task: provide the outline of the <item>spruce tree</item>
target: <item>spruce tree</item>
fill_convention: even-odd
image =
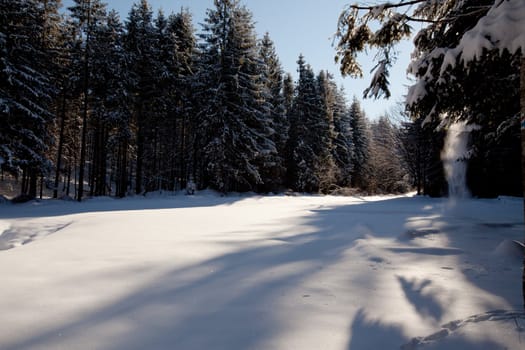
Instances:
[[[265,157],[276,152],[275,146],[270,137],[272,131],[266,113],[265,101],[260,99],[262,88],[259,78],[262,72],[262,67],[258,58],[257,45],[251,13],[236,0],[214,0],[215,9],[208,10],[208,16],[205,21],[203,38],[204,44],[202,48],[204,57],[202,71],[207,85],[204,94],[207,98],[201,115],[203,119],[201,134],[203,145],[202,156],[207,169],[203,169],[208,183],[214,188],[222,192],[255,190],[262,182],[258,160],[261,156]]]
[[[77,39],[77,44],[73,54],[76,59],[76,76],[81,87],[80,91],[82,96],[81,127],[81,136],[79,170],[77,200],[81,201],[84,193],[87,147],[87,143],[89,122],[89,118],[91,111],[90,101],[91,97],[91,84],[92,86],[91,74],[93,55],[92,38],[98,25],[105,20],[106,12],[106,5],[97,0],[74,0],[73,6],[69,7],[76,29]]]
[[[353,169],[351,183],[352,187],[357,187],[361,188],[366,187],[366,180],[369,173],[369,165],[368,165],[370,154],[370,140],[366,117],[361,109],[359,101],[355,98],[354,99],[349,110],[350,125],[352,132],[352,142],[354,146],[353,161]]]
[[[277,55],[274,44],[267,32],[259,44],[259,52],[263,67],[261,77],[261,81],[264,94],[262,97],[266,102],[268,116],[267,117],[273,130],[271,138],[276,148],[276,153],[269,157],[263,157],[261,167],[262,176],[264,184],[262,187],[265,191],[277,191],[284,183],[286,170],[284,157],[289,125],[285,112],[285,104],[283,92],[283,77],[282,68]]]
[[[37,1],[28,0],[0,1],[0,162],[3,169],[17,175],[23,173],[22,193],[32,197],[36,197],[37,177],[45,175],[49,163],[46,154],[49,142],[48,126],[55,116],[49,107],[56,90],[48,70],[41,65],[51,61],[46,48],[48,39],[45,35],[47,29],[46,24],[46,8],[39,5]]]
[[[314,139],[312,142],[315,147],[316,159],[316,170],[319,181],[319,190],[324,193],[328,193],[335,185],[338,171],[333,156],[334,147],[333,143],[336,136],[334,129],[334,113],[336,101],[336,86],[331,76],[323,70],[317,75],[317,88],[320,100],[321,108],[320,113],[316,118],[315,123],[312,130],[317,130],[313,133]]]
[[[198,55],[196,37],[195,37],[191,14],[186,10],[182,10],[178,13],[170,15],[169,20],[170,32],[174,37],[176,50],[175,53],[175,60],[176,64],[174,73],[175,77],[175,87],[171,95],[175,116],[176,114],[176,124],[173,128],[173,132],[178,136],[173,148],[177,151],[177,155],[172,159],[172,163],[177,165],[171,167],[170,181],[174,184],[179,178],[181,188],[185,188],[186,184],[190,177],[194,180],[194,149],[196,130],[199,126],[195,124],[195,115],[200,101],[195,98],[194,90],[196,90],[197,65],[196,63]]]
[[[108,161],[115,165],[116,179],[111,179],[116,181],[116,195],[120,197],[124,196],[127,186],[127,170],[128,148],[130,136],[130,113],[131,103],[128,94],[128,88],[131,82],[128,74],[129,62],[123,46],[124,28],[117,13],[112,9],[104,21],[97,26],[93,34],[92,43],[93,56],[91,74],[93,97],[93,117],[91,121],[92,157],[91,185],[92,195],[106,195],[111,185],[108,181]]]
[[[283,79],[283,88],[282,92],[283,96],[283,103],[285,116],[288,122],[288,128],[290,125],[289,116],[292,112],[293,104],[295,96],[295,87],[292,75],[290,73],[286,73]]]
[[[138,3],[135,3],[132,7],[125,25],[126,29],[124,44],[130,60],[130,73],[133,84],[131,88],[133,99],[133,106],[132,111],[134,124],[136,148],[135,169],[135,192],[139,194],[144,192],[145,188],[150,189],[155,183],[155,179],[152,173],[153,167],[151,162],[154,149],[153,140],[155,136],[155,127],[154,120],[156,108],[153,102],[155,98],[157,77],[156,72],[158,52],[156,50],[156,35],[154,30],[152,9],[146,0],[142,0]]]
[[[317,131],[315,128],[320,116],[323,115],[320,95],[317,87],[317,83],[312,68],[306,64],[304,57],[300,54],[298,65],[299,80],[296,89],[296,96],[290,116],[290,128],[287,149],[288,158],[287,162],[288,166],[288,179],[290,187],[296,191],[305,192],[318,192],[320,185],[319,173],[317,172],[318,166],[318,155],[323,146],[315,143],[318,141],[316,135]]]
[[[333,110],[334,127],[335,137],[333,141],[333,155],[335,163],[337,167],[337,185],[340,187],[347,187],[351,185],[351,178],[353,169],[354,149],[353,139],[350,114],[344,94],[344,90],[334,90],[335,98]]]

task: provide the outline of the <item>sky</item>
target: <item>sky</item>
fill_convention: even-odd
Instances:
[[[406,86],[411,84],[405,74],[413,44],[407,42],[399,46],[400,56],[391,73],[391,89],[392,97],[388,99],[362,99],[363,92],[368,86],[371,78],[370,71],[374,66],[373,61],[373,53],[360,56],[360,61],[363,65],[364,78],[360,79],[343,78],[339,72],[339,66],[335,64],[334,34],[337,28],[338,18],[345,6],[355,0],[242,0],[243,4],[252,12],[258,36],[262,37],[265,32],[269,32],[271,38],[274,42],[284,71],[291,73],[297,78],[297,61],[300,54],[304,55],[306,62],[310,64],[316,73],[322,70],[332,73],[339,85],[344,87],[349,103],[355,95],[361,101],[361,105],[370,119],[375,119],[393,109],[396,104],[403,101],[406,93]],[[189,9],[193,16],[193,22],[197,33],[201,31],[207,8],[213,8],[213,0],[148,0],[155,13],[161,8],[166,14],[179,11],[183,7]],[[123,21],[127,18],[130,9],[137,0],[106,0],[108,8],[117,10],[120,14]],[[69,6],[72,0],[63,0],[64,6]]]

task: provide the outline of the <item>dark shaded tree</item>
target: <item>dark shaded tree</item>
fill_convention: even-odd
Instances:
[[[261,157],[268,157],[276,153],[275,146],[270,138],[272,131],[268,118],[266,102],[261,96],[262,88],[259,78],[263,70],[259,58],[251,13],[236,0],[215,0],[215,9],[210,9],[204,25],[205,32],[202,36],[204,43],[202,49],[204,57],[201,69],[207,84],[204,94],[207,98],[201,114],[202,122],[202,133],[199,137],[204,141],[201,155],[205,165],[203,182],[222,192],[255,190],[263,182],[260,171]]]
[[[336,184],[340,187],[349,187],[351,184],[352,173],[353,169],[354,149],[353,138],[350,114],[344,94],[344,90],[337,90],[334,85],[334,90],[335,98],[333,110],[334,128],[335,133],[333,143],[333,156],[337,170]]]
[[[34,198],[37,193],[37,178],[47,173],[50,164],[46,155],[50,138],[48,131],[49,124],[55,117],[50,105],[57,89],[50,77],[46,63],[51,61],[46,43],[46,34],[49,30],[48,21],[52,11],[36,1],[26,0],[0,1],[0,162],[3,170],[16,175],[22,174],[22,193]]]
[[[135,3],[132,7],[125,25],[126,33],[124,40],[124,46],[130,60],[130,75],[133,83],[130,89],[133,100],[132,116],[135,135],[136,152],[135,161],[135,191],[138,195],[144,192],[146,183],[154,183],[150,161],[154,146],[152,140],[155,136],[155,117],[156,107],[154,103],[157,92],[156,87],[157,77],[155,73],[158,66],[157,59],[158,55],[152,9],[146,0],[142,0],[138,3]]]
[[[349,111],[350,126],[352,130],[352,142],[354,147],[353,158],[353,162],[352,160],[353,167],[351,179],[351,183],[352,187],[362,188],[366,187],[366,180],[369,175],[370,142],[370,137],[366,118],[358,100],[355,98],[350,106]]]
[[[269,157],[263,157],[260,167],[263,184],[260,188],[263,192],[277,191],[282,187],[285,181],[286,170],[284,157],[288,133],[289,123],[286,115],[285,98],[283,94],[283,73],[273,42],[267,32],[259,44],[259,54],[263,65],[262,67],[261,82],[263,90],[262,98],[266,102],[267,114],[267,118],[273,131],[270,137],[276,148],[276,152]]]

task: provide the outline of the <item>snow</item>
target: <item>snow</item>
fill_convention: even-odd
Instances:
[[[498,49],[500,52],[506,50],[513,54],[525,48],[525,1],[521,0],[496,0],[494,4],[485,16],[481,18],[475,26],[464,34],[457,47],[449,50],[445,56],[441,71],[443,73],[447,66],[455,66],[456,59],[459,55],[466,66],[468,62],[479,60],[482,56],[485,50],[491,50]]]
[[[47,200],[17,205],[0,204],[0,243],[12,249],[0,250],[0,325],[0,349],[400,349],[519,349],[524,338],[525,317],[521,311],[521,252],[514,241],[523,239],[522,199],[504,197],[492,200],[464,199],[451,204],[447,200],[410,196],[388,197],[276,196],[219,196],[209,192],[195,194],[141,198],[88,200],[82,203]]]
[[[458,45],[453,48],[436,48],[427,55],[420,57],[415,56],[409,66],[407,71],[412,74],[416,74],[421,68],[427,68],[425,74],[419,78],[419,83],[409,90],[406,100],[408,105],[413,105],[425,97],[427,92],[424,88],[424,82],[433,79],[433,59],[443,56],[440,68],[440,83],[445,83],[444,77],[449,67],[455,67],[459,58],[466,69],[471,61],[482,59],[485,51],[498,50],[502,52],[506,50],[512,54],[522,51],[525,46],[525,0],[496,0],[485,16],[483,16],[473,28],[464,33]]]

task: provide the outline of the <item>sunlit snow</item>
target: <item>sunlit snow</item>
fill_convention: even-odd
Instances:
[[[0,204],[0,277],[0,349],[360,349],[519,349],[525,339],[525,319],[521,311],[521,252],[514,240],[523,240],[522,199],[465,200],[450,204],[447,200],[408,196],[359,198],[320,196],[218,196],[211,193],[199,193],[194,196],[172,196],[115,200],[106,198],[77,203],[47,200],[19,205]]]

